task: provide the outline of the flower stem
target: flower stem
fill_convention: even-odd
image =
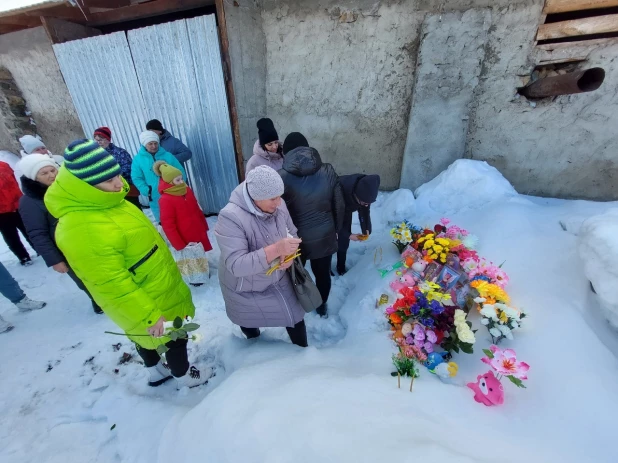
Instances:
[[[152,336],[149,334],[134,334],[120,333],[108,331],[104,331],[104,333],[109,334],[115,335],[128,337],[129,336]]]

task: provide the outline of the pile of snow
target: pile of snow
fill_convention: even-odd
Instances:
[[[437,177],[418,188],[415,192],[415,196],[419,205],[439,213],[446,215],[452,214],[470,209],[478,209],[500,200],[504,200],[516,196],[517,192],[498,170],[483,161],[464,159],[459,159],[449,166],[447,170],[440,173]]]
[[[388,195],[379,209],[381,216],[381,221],[386,224],[400,223],[405,220],[408,220],[414,217],[416,212],[416,205],[414,195],[410,189],[399,189]],[[374,212],[372,209],[372,215]]]
[[[584,264],[584,272],[592,284],[600,299],[607,319],[614,327],[618,328],[618,209],[611,209],[605,213],[590,218],[581,225],[578,237],[578,246],[579,254]]]

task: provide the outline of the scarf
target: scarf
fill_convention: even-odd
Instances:
[[[179,185],[174,185],[162,191],[165,193],[174,196],[182,196],[186,195],[188,186],[184,183]]]

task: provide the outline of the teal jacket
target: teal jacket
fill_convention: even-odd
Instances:
[[[159,178],[152,169],[155,162],[161,160],[175,167],[181,171],[184,179],[187,180],[186,172],[178,160],[170,153],[161,147],[154,156],[151,154],[142,146],[133,160],[131,171],[131,176],[133,183],[143,196],[150,196],[150,207],[157,222],[160,222],[159,202],[160,194],[158,190]]]

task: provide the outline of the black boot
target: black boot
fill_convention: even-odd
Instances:
[[[328,318],[327,307],[327,305],[326,304],[322,304],[321,306],[316,309],[316,313],[321,317],[324,318]]]
[[[95,303],[97,302],[92,301],[92,305],[93,309],[96,314],[102,314],[104,313],[102,309]]]
[[[240,327],[242,332],[248,338],[246,339],[251,339],[256,338],[260,336],[260,329],[258,328],[250,328]]]
[[[29,266],[33,264],[33,263],[30,257],[25,257],[27,258],[20,259],[20,264],[23,266]]]

